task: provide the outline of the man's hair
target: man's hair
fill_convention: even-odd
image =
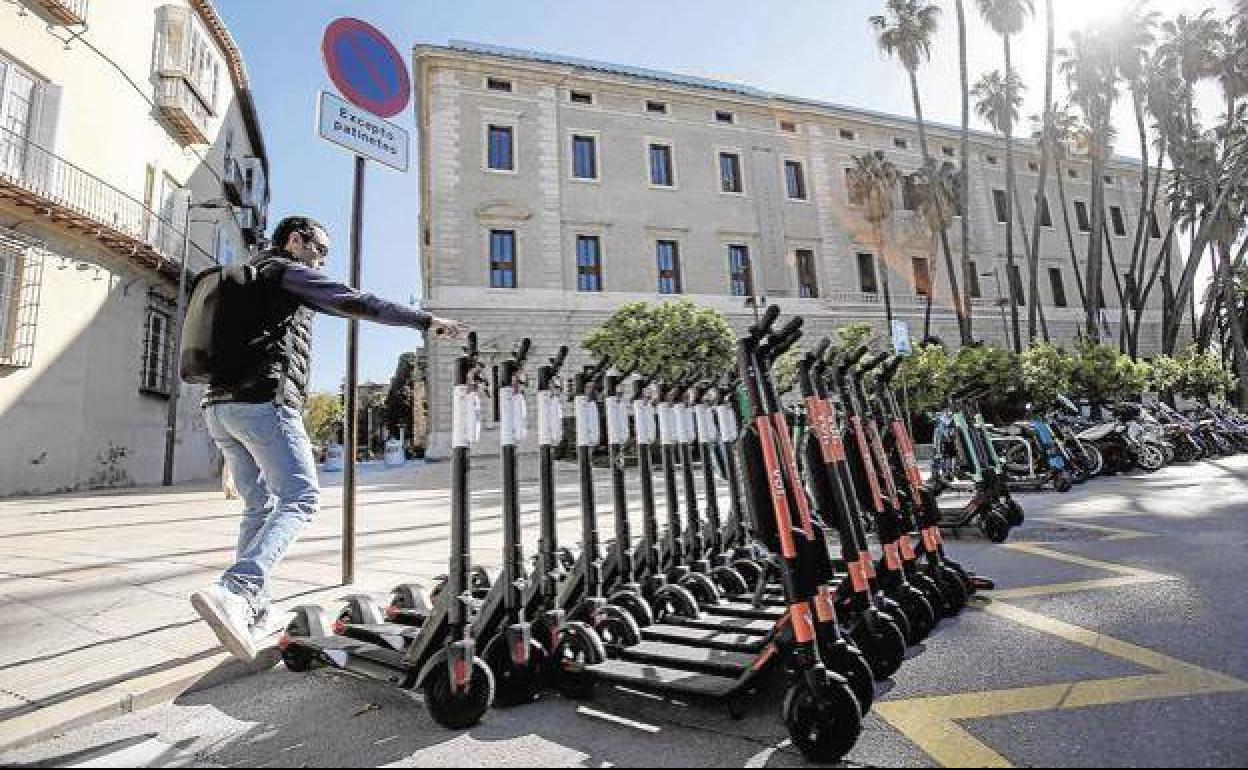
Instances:
[[[310,236],[314,228],[327,232],[327,228],[318,221],[306,216],[296,215],[283,218],[276,226],[273,232],[271,246],[274,252],[281,253],[285,252],[286,246],[291,234],[298,233],[306,238]]]

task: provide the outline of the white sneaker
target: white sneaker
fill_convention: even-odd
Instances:
[[[260,612],[251,626],[251,637],[257,648],[264,646],[270,646],[275,642],[274,638],[284,631],[288,623],[290,612],[279,610],[274,612],[269,609],[265,609]]]
[[[237,658],[246,662],[254,661],[256,657],[256,646],[251,634],[252,610],[247,600],[225,589],[219,585],[214,585],[205,590],[196,592],[191,596],[191,603],[200,616],[212,629],[226,649]]]

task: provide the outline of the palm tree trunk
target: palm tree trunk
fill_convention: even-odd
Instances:
[[[965,326],[962,332],[962,345],[969,345],[973,340],[973,316],[971,290],[973,285],[970,264],[970,199],[969,176],[970,138],[969,127],[970,117],[970,96],[966,24],[963,0],[956,0],[955,4],[958,28],[961,95],[961,154],[959,186],[961,218],[961,259],[963,283],[962,306],[965,310]]]
[[[1239,321],[1234,278],[1229,244],[1224,242],[1219,244],[1223,264],[1226,268],[1226,277],[1222,285],[1222,301],[1228,316],[1229,333],[1234,364],[1238,382],[1237,402],[1243,405],[1248,386],[1248,350],[1246,346],[1243,326]]]
[[[877,268],[883,293],[888,332],[891,336],[893,316],[889,278],[889,262],[885,255],[885,250],[881,225],[876,222],[875,227],[877,254]]]
[[[1032,302],[1029,312],[1029,337],[1034,344],[1036,333],[1037,318],[1043,316],[1042,304],[1035,299],[1039,296],[1038,282],[1041,216],[1040,210],[1042,197],[1047,198],[1048,157],[1051,151],[1051,133],[1049,129],[1052,115],[1054,58],[1055,54],[1054,35],[1054,20],[1052,0],[1046,0],[1046,32],[1045,85],[1042,118],[1041,149],[1040,165],[1034,206],[1030,248],[1034,258],[1031,264],[1030,279],[1030,290]],[[1048,338],[1047,327],[1043,337]]]
[[[1140,292],[1140,297],[1136,305],[1129,344],[1130,354],[1133,358],[1137,357],[1139,352],[1139,333],[1148,299],[1155,285],[1164,265],[1168,265],[1170,261],[1171,246],[1176,227],[1172,224],[1144,287]],[[1164,327],[1168,297],[1164,297],[1163,302],[1163,327]],[[1163,285],[1168,283],[1168,277],[1163,280]],[[1164,291],[1168,293],[1169,287],[1165,286]]]
[[[1100,326],[1100,302],[1102,295],[1104,207],[1104,154],[1108,138],[1107,118],[1097,117],[1092,140],[1098,145],[1092,148],[1091,179],[1091,228],[1087,258],[1087,308],[1086,329],[1091,340],[1098,343],[1101,339]]]
[[[1024,258],[1028,267],[1029,274],[1032,278],[1026,298],[1028,304],[1029,320],[1029,345],[1035,345],[1037,331],[1036,327],[1037,321],[1044,329],[1044,340],[1048,340],[1047,323],[1043,315],[1042,302],[1038,300],[1039,295],[1038,286],[1035,276],[1038,272],[1039,256],[1025,237],[1022,241],[1024,250]],[[1024,213],[1025,209],[1021,197],[1016,190],[1015,202],[1020,232],[1027,232],[1029,228]]]
[[[1115,290],[1120,304],[1120,315],[1125,314],[1125,309],[1129,300],[1123,284],[1122,276],[1119,271],[1107,223],[1103,228],[1105,244],[1105,252],[1111,273],[1114,279]],[[1126,352],[1126,329],[1120,321],[1119,338],[1119,346],[1120,352]]]
[[[1012,124],[1007,115],[1005,130],[1006,163],[1007,167],[1006,240],[1007,270],[1009,274],[1010,288],[1009,293],[1014,352],[1021,353],[1022,349],[1018,308],[1012,282],[1015,269],[1015,262],[1013,244],[1013,199],[1015,194],[1016,182],[1013,155]],[[1003,36],[1006,75],[1007,81],[1012,73],[1010,38],[1007,34]]]
[[[943,219],[943,215],[938,215],[938,234],[949,278],[952,303],[958,325],[960,338],[966,339],[966,316],[970,313],[964,312],[947,232],[947,226]],[[920,141],[920,147],[925,167],[935,171],[928,143],[926,129],[916,71],[910,70],[909,75],[913,104]],[[929,283],[924,325],[924,338],[930,337],[930,320],[935,291],[935,284],[933,267],[935,260],[929,258]]]
[[[1137,224],[1129,270],[1133,302],[1142,305],[1144,300],[1138,296],[1146,263],[1147,243],[1146,238],[1149,213],[1149,186],[1150,172],[1147,128],[1145,124],[1142,84],[1134,81],[1131,85],[1131,90],[1141,153],[1141,196],[1137,219]],[[1131,314],[1124,304],[1121,322],[1129,337],[1135,336],[1130,334]],[[1128,353],[1134,357],[1135,353],[1132,345]]]
[[[1062,211],[1063,224],[1076,283],[1081,304],[1086,307],[1087,300],[1083,280],[1083,273],[1079,264],[1073,232],[1070,221],[1064,180],[1063,167],[1055,152],[1054,163],[1058,186],[1060,204]]]

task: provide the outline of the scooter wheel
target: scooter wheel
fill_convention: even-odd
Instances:
[[[869,712],[873,704],[875,691],[874,686],[874,674],[863,652],[843,639],[830,644],[824,645],[821,650],[821,658],[828,668],[845,678],[857,700],[863,716]]]
[[[584,700],[592,697],[595,683],[594,675],[584,669],[588,666],[599,664],[606,660],[606,647],[591,627],[581,622],[571,622],[562,627],[557,646],[552,657],[556,689],[567,697],[578,700]]]
[[[1059,493],[1067,493],[1072,489],[1073,483],[1071,476],[1067,473],[1063,472],[1056,475],[1054,481],[1054,489]]]
[[[943,564],[935,572],[934,578],[938,583],[945,598],[945,617],[954,617],[961,613],[968,603],[968,592],[962,576],[956,569]]]
[[[732,566],[736,571],[745,581],[748,587],[748,591],[752,591],[756,589],[761,581],[766,580],[766,570],[755,561],[744,559],[739,559],[733,562]]]
[[[905,641],[911,637],[912,633],[910,623],[900,604],[887,596],[879,595],[876,604],[880,612],[888,616],[901,632],[903,640],[903,654],[904,656]]]
[[[456,692],[452,685],[450,673],[443,652],[434,659],[422,687],[426,706],[432,718],[442,727],[453,730],[467,729],[479,723],[493,702],[495,687],[494,675],[487,664],[479,658],[474,657],[468,688],[461,692]]]
[[[976,593],[977,587],[973,577],[960,563],[946,557],[943,561],[945,568],[950,569],[955,573],[965,589],[965,593],[968,599]]]
[[[794,744],[809,761],[824,764],[836,763],[843,759],[856,745],[862,730],[862,718],[859,706],[849,686],[824,672],[829,679],[816,689],[804,678],[791,684],[786,692],[783,708],[783,719]]]
[[[623,609],[631,615],[637,626],[643,628],[651,626],[655,622],[654,614],[649,604],[639,595],[631,591],[620,591],[609,598],[610,603]]]
[[[285,645],[281,651],[282,662],[289,671],[300,673],[309,671],[315,664],[316,658],[314,653],[297,645]],[[294,618],[288,625],[285,632],[287,636],[297,639],[302,638],[307,638],[311,635],[306,623],[299,613],[296,613]]]
[[[1009,523],[1005,517],[993,511],[983,515],[979,522],[979,527],[983,535],[993,543],[1004,543],[1008,539],[1011,527]]]
[[[744,576],[733,567],[721,566],[712,569],[711,576],[715,584],[723,595],[731,597],[741,596],[750,593],[750,587]]]
[[[1004,509],[1001,514],[1005,519],[1011,528],[1022,526],[1025,520],[1025,515],[1022,506],[1013,498],[1011,497],[1003,502]]]
[[[697,600],[688,590],[681,586],[672,584],[668,584],[656,591],[652,605],[654,619],[658,622],[666,622],[669,618],[697,619],[701,613]]]
[[[906,642],[903,633],[892,616],[881,613],[878,617],[874,634],[865,619],[860,620],[851,633],[851,637],[864,656],[872,672],[875,681],[885,681],[900,669],[906,655]]]
[[[895,593],[893,598],[900,604],[910,626],[910,635],[906,638],[909,645],[914,646],[922,642],[932,631],[936,622],[934,610],[920,591],[912,586],[907,589]]]
[[[505,634],[498,634],[487,643],[482,656],[492,672],[496,687],[494,701],[495,706],[505,708],[533,702],[541,690],[543,670],[546,664],[546,650],[536,639],[530,642],[527,662],[518,665],[514,660]]]
[[[719,590],[708,576],[700,573],[690,573],[681,580],[681,585],[691,593],[700,605],[717,605],[722,598]]]
[[[934,624],[938,623],[943,618],[949,616],[947,609],[948,602],[939,583],[929,575],[921,572],[908,576],[909,583],[920,591],[933,611]]]
[[[618,607],[607,605],[598,614],[594,619],[594,630],[607,648],[625,648],[635,646],[641,642],[641,632],[635,619],[626,611]]]

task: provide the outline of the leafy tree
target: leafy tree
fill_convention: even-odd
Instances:
[[[302,411],[305,428],[310,438],[315,442],[322,445],[339,442],[345,411],[341,396],[319,393],[309,396]]]
[[[797,385],[797,364],[805,352],[794,348],[782,355],[775,363],[773,371],[778,392],[782,394],[787,393]]]
[[[902,367],[898,379],[898,384],[907,392],[912,413],[923,414],[941,409],[944,405],[951,390],[949,376],[951,358],[942,345],[924,344],[916,347],[912,356],[908,357]]]
[[[601,326],[590,331],[583,346],[596,356],[609,355],[616,363],[650,373],[657,373],[660,378],[675,379],[690,372],[699,377],[715,377],[731,367],[735,360],[735,337],[731,328],[720,313],[712,309],[700,307],[688,300],[654,304],[641,302],[624,305]]]
[[[1148,385],[1153,390],[1161,394],[1166,394],[1175,391],[1183,380],[1185,369],[1184,362],[1176,358],[1165,355],[1161,355],[1154,358],[1151,362],[1151,374]]]
[[[869,343],[875,333],[872,325],[868,322],[854,322],[838,328],[833,336],[833,352],[838,354],[851,351]]]
[[[1236,385],[1236,380],[1226,369],[1218,355],[1211,352],[1202,353],[1193,345],[1187,351],[1185,355],[1179,359],[1183,372],[1177,386],[1179,393],[1188,398],[1208,399],[1214,396],[1222,396]]]
[[[397,438],[401,431],[410,444],[414,436],[414,384],[416,373],[417,354],[409,352],[400,355],[395,372],[391,380],[384,406],[384,421],[386,432]]]
[[[1070,355],[1051,344],[1043,343],[1030,346],[1021,356],[1021,383],[1036,410],[1047,410],[1055,404],[1058,396],[1071,393],[1072,378],[1076,364]]]
[[[1002,413],[1018,401],[1018,390],[1022,381],[1019,356],[1011,351],[1000,348],[984,346],[970,346],[961,348],[951,360],[947,375],[950,390],[974,383],[985,386],[990,390],[986,405],[989,413]]]
[[[1085,341],[1079,345],[1074,361],[1072,381],[1078,393],[1095,403],[1133,397],[1144,391],[1149,384],[1150,368],[1148,364],[1134,361],[1113,347]]]

